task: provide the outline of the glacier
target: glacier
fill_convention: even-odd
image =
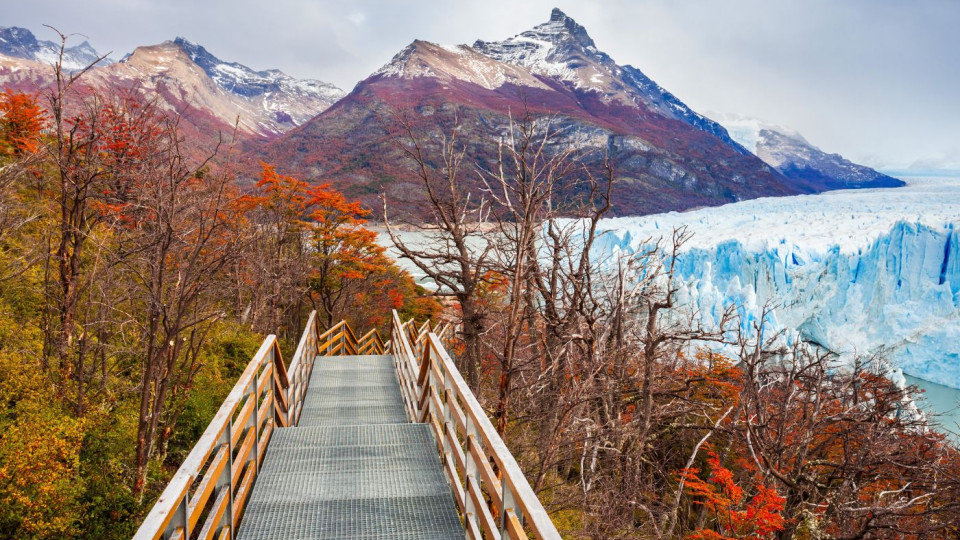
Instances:
[[[669,236],[675,227],[686,227],[694,234],[678,256],[675,267],[682,284],[677,300],[707,324],[716,321],[727,305],[738,305],[745,325],[758,318],[765,304],[773,307],[772,323],[776,329],[837,352],[842,358],[880,353],[895,367],[912,376],[960,389],[960,178],[906,178],[907,186],[899,188],[836,191],[815,195],[759,199],[687,212],[606,219],[601,224],[597,248],[605,251],[635,252],[658,237]]]

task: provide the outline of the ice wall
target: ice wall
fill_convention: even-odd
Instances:
[[[786,199],[744,203],[690,213],[607,220],[600,248],[634,251],[652,237],[669,234],[674,226],[687,225],[696,236],[678,258],[678,274],[685,284],[678,297],[689,308],[696,308],[705,323],[715,322],[728,304],[738,304],[747,323],[758,316],[765,303],[775,306],[773,323],[844,355],[867,354],[883,350],[893,363],[912,375],[960,389],[960,212],[956,206],[960,199],[945,199],[930,195],[922,200],[940,211],[931,213],[907,204],[896,204],[896,195],[875,195],[872,191],[861,198],[857,213],[849,213],[850,193],[797,200],[797,204],[783,206]]]

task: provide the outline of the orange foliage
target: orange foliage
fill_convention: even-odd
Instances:
[[[364,227],[369,212],[358,202],[349,200],[329,184],[312,185],[289,176],[279,174],[273,166],[262,162],[262,176],[257,184],[258,192],[241,198],[241,205],[245,211],[266,211],[270,227],[285,242],[294,243],[294,239],[303,239],[310,245],[305,254],[309,259],[309,295],[325,323],[330,324],[345,317],[358,328],[385,326],[391,309],[404,310],[428,317],[439,311],[439,303],[419,299],[412,278],[393,264],[386,255],[386,250],[377,243],[377,233]]]
[[[0,93],[0,155],[21,155],[33,153],[39,148],[41,134],[46,125],[45,115],[34,97],[23,93],[16,93],[8,89]]]
[[[240,202],[247,211],[258,208],[278,213],[286,222],[303,223],[307,216],[309,184],[288,176],[277,173],[275,167],[266,163],[261,163],[262,170],[261,177],[256,186],[260,191],[254,194],[249,194],[240,198]]]
[[[689,540],[716,540],[737,539],[760,540],[776,532],[784,529],[785,521],[781,513],[784,508],[785,499],[777,494],[773,489],[766,486],[757,478],[750,489],[756,493],[748,500],[743,489],[735,482],[733,473],[722,465],[717,455],[710,451],[708,456],[709,476],[707,480],[701,479],[698,468],[683,469],[680,474],[686,484],[687,493],[695,499],[695,503],[705,508],[714,521],[714,529],[702,529],[685,536]]]

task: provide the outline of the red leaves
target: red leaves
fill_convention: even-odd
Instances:
[[[698,468],[682,469],[680,475],[686,485],[687,494],[695,499],[694,503],[705,508],[713,522],[713,528],[698,530],[686,536],[687,539],[707,540],[734,539],[761,540],[776,532],[784,529],[784,519],[782,515],[785,499],[781,497],[772,489],[763,484],[759,478],[753,480],[749,489],[756,493],[747,501],[744,490],[735,481],[733,472],[723,466],[715,453],[709,452],[707,461],[710,473],[707,480],[702,479]]]

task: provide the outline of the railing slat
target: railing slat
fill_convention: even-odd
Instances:
[[[456,466],[451,458],[449,454],[444,459],[445,464],[444,468],[453,491],[454,496],[459,512],[463,513],[465,510],[465,494],[456,470]]]
[[[194,529],[209,498],[215,487],[220,476],[226,467],[229,461],[229,445],[223,444],[210,465],[201,482],[191,498],[188,506],[189,528]]]
[[[467,531],[469,535],[470,540],[483,540],[482,535],[479,529],[474,515],[470,514],[466,520]]]
[[[252,482],[256,472],[255,467],[251,466],[247,470],[239,489],[235,495],[233,507],[233,520],[232,527],[236,530],[242,518],[243,511],[246,505],[246,501],[252,488]]]
[[[501,536],[495,521],[479,489],[475,477],[467,476],[467,490],[474,504],[474,508],[478,509],[480,525],[487,538],[499,539]]]
[[[466,473],[466,468],[465,455],[460,445],[460,443],[449,422],[446,425],[446,436],[448,440],[452,454],[455,459],[455,462],[457,466],[457,473],[462,475]]]
[[[233,423],[232,428],[232,435],[231,446],[236,447],[236,446],[244,432],[244,428],[247,424],[254,410],[256,400],[255,400],[251,394],[247,399],[237,418]]]
[[[224,486],[220,491],[202,529],[198,536],[199,539],[208,540],[214,537],[217,530],[229,505],[229,486]],[[225,529],[229,531],[229,524]]]
[[[246,434],[244,437],[239,450],[233,461],[232,482],[234,486],[236,486],[244,469],[248,464],[248,459],[250,452],[253,447],[256,436],[255,431],[253,427],[249,427],[244,430]]]
[[[468,453],[477,465],[483,481],[484,490],[491,498],[493,507],[496,509],[498,513],[502,511],[502,489],[501,482],[494,473],[486,456],[480,448],[474,436],[470,435],[467,440]]]
[[[507,510],[505,514],[505,529],[510,540],[527,540],[527,536],[520,522],[515,513],[511,510]]]
[[[265,456],[267,446],[272,435],[274,427],[274,423],[271,418],[268,422],[261,435],[261,439],[258,446],[258,466],[261,464]]]

